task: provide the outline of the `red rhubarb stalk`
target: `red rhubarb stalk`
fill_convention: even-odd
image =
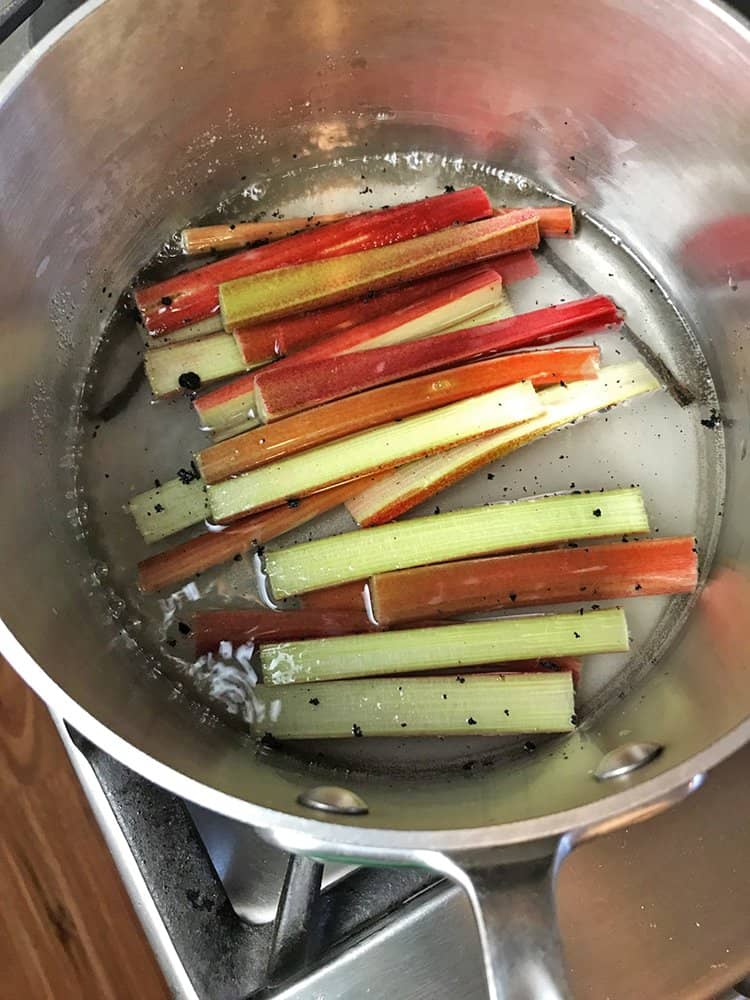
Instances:
[[[302,609],[312,611],[317,609],[358,610],[365,606],[365,581],[355,581],[348,583],[309,592],[299,596],[300,605]]]
[[[192,627],[197,655],[218,650],[221,642],[227,642],[234,646],[265,641],[292,641],[311,638],[323,638],[371,631],[375,628],[362,607],[359,611],[317,610],[313,612],[299,611],[280,612],[267,610],[222,610],[197,612],[192,619]]]
[[[476,187],[409,204],[349,217],[320,228],[306,231],[278,242],[242,252],[135,292],[135,298],[145,326],[150,334],[157,336],[219,313],[219,284],[238,278],[308,261],[322,260],[420,237],[459,223],[471,222],[491,215],[492,209],[485,193],[481,188]]]
[[[551,238],[572,237],[575,233],[575,217],[571,206],[563,205],[551,207],[535,208],[532,210],[538,215],[540,235],[545,238]],[[514,210],[505,208],[496,210],[495,214],[500,216]]]
[[[697,584],[697,557],[693,537],[631,541],[458,561],[376,575],[369,580],[369,587],[374,619],[382,626],[505,608],[532,607],[562,603],[586,603],[633,597],[692,592]]]
[[[349,254],[332,259],[319,259],[221,283],[219,293],[223,322],[226,329],[233,330],[244,323],[265,321],[356,298],[364,293],[392,287],[469,264],[475,264],[503,254],[538,247],[539,233],[536,217],[531,211],[516,211],[506,215],[439,231],[411,240]]]
[[[522,250],[486,261],[486,265],[491,267],[501,276],[504,286],[537,276],[540,271],[533,253],[529,250]]]
[[[347,217],[347,213],[334,213],[334,214],[271,220],[263,222],[252,222],[194,227],[183,230],[181,234],[182,250],[189,255],[203,254],[215,250],[219,251],[244,248],[251,244],[262,242],[271,242],[302,231],[316,228]]]
[[[409,305],[423,297],[455,283],[456,276],[452,273],[438,276],[348,302],[340,303],[320,309],[264,323],[240,327],[234,331],[236,341],[244,358],[266,357],[271,348],[275,358],[289,356],[319,342],[325,338]]]
[[[573,347],[540,351],[530,351],[487,360],[385,386],[332,402],[252,430],[203,450],[197,457],[202,476],[207,483],[215,483],[272,461],[388,422],[417,414],[515,382],[531,380],[535,387],[595,378],[599,369],[599,351],[597,347]]]
[[[471,319],[502,302],[502,282],[497,272],[486,267],[476,273],[399,309],[329,336],[305,349],[300,358],[306,361],[389,345],[417,340]]]
[[[497,322],[433,336],[425,340],[339,356],[321,364],[317,359],[306,363],[303,357],[294,362],[270,367],[258,373],[255,380],[255,392],[259,416],[268,422],[339,398],[426,372],[434,371],[484,356],[490,356],[522,347],[545,343],[618,325],[623,316],[611,299],[600,295],[539,310]]]
[[[273,241],[308,229],[317,228],[347,217],[348,213],[333,214],[255,222],[193,227],[183,230],[181,236],[183,251],[189,255],[201,254],[216,250],[221,251],[246,248],[249,244]],[[533,208],[539,218],[540,234],[546,238],[573,235],[575,226],[572,209],[568,206]],[[497,209],[494,214],[500,215],[512,209]]]
[[[286,505],[245,518],[220,531],[209,531],[140,562],[138,566],[138,585],[143,592],[150,592],[166,588],[244,553],[308,522],[345,502],[362,489],[364,483],[376,483],[379,477],[375,476],[337,486],[301,499],[295,506]]]

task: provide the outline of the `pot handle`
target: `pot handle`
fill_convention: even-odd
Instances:
[[[556,853],[507,861],[502,855],[479,855],[475,858],[452,859],[453,863],[443,867],[444,873],[461,884],[469,896],[477,923],[482,947],[490,1000],[571,1000],[557,922],[555,900],[555,884],[558,859]]]
[[[0,0],[0,44],[4,41],[19,27],[28,19],[41,4],[42,0]]]

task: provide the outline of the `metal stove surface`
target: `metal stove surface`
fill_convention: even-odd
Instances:
[[[268,964],[276,912],[290,860],[247,828],[186,804],[115,762],[58,721],[59,730],[176,999],[183,1000],[242,1000],[260,996],[282,1000],[381,1000],[486,1000],[474,918],[461,891],[427,873],[408,869],[328,869],[311,931],[312,948],[306,968],[277,968],[275,983],[269,983]],[[563,866],[558,889],[559,912],[576,1000],[725,1000],[750,995],[750,950],[750,788],[749,747],[715,770],[704,787],[689,799],[646,824],[581,846]],[[78,4],[78,0],[46,0],[33,19],[0,45],[0,79],[44,32]]]

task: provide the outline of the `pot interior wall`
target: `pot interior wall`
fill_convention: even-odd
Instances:
[[[713,574],[679,639],[632,691],[625,691],[567,745],[508,766],[441,775],[347,776],[348,783],[365,791],[371,813],[357,823],[395,829],[441,829],[487,825],[563,811],[608,794],[589,774],[602,753],[626,739],[655,739],[667,747],[647,777],[683,762],[745,720],[750,702],[743,624],[750,609],[747,533],[741,500],[747,493],[747,282],[732,262],[689,253],[697,235],[716,222],[740,228],[747,202],[750,37],[747,30],[710,5],[667,2],[565,4],[543,0],[493,5],[383,4],[374,9],[344,1],[215,4],[191,0],[158,4],[107,0],[37,56],[32,68],[0,101],[0,385],[3,523],[0,550],[5,575],[0,614],[23,647],[57,685],[100,722],[138,748],[193,779],[249,802],[295,814],[299,785],[309,782],[310,767],[283,753],[258,754],[246,738],[182,696],[123,635],[124,623],[96,583],[76,494],[81,389],[113,301],[162,240],[239,188],[279,176],[301,155],[309,167],[347,157],[418,150],[501,166],[576,204],[618,236],[654,274],[699,340],[716,385],[723,424],[706,430],[726,437],[727,487]],[[676,492],[695,485],[675,477]]]

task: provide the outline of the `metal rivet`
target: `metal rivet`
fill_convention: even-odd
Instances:
[[[596,779],[602,781],[626,775],[649,763],[658,757],[664,748],[661,744],[648,741],[625,743],[607,753],[601,760],[593,772]]]
[[[301,793],[298,797],[298,802],[305,807],[321,811],[349,815],[362,815],[368,813],[369,809],[365,802],[355,793],[347,789],[335,786],[316,786]]]

